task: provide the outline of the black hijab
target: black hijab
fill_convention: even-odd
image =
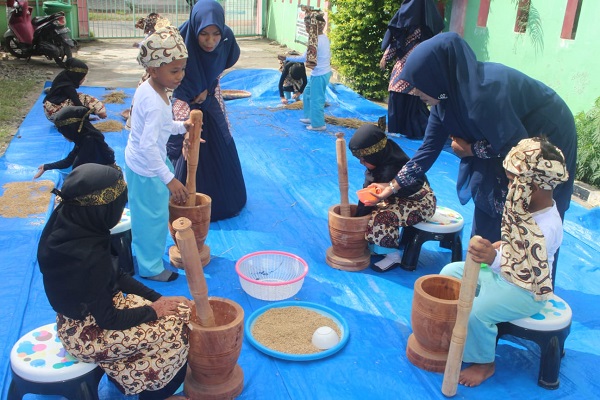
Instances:
[[[38,248],[38,262],[42,273],[46,294],[51,305],[56,312],[75,319],[80,319],[87,314],[88,304],[92,303],[102,292],[112,292],[116,278],[110,248],[110,229],[119,222],[127,200],[127,188],[121,171],[112,167],[95,164],[84,164],[74,169],[67,177],[60,191],[53,191],[63,199],[53,212],[42,232]]]
[[[73,168],[86,163],[96,163],[106,165],[110,165],[115,163],[114,151],[107,144],[104,136],[89,120],[89,116],[92,111],[86,107],[80,106],[66,106],[55,114],[54,123],[58,130],[64,137],[73,142],[80,147],[77,158],[73,164]]]
[[[67,61],[66,69],[60,72],[53,81],[50,89],[44,100],[44,102],[48,101],[53,104],[60,104],[69,99],[73,102],[74,105],[81,106],[83,105],[80,100],[76,89],[79,88],[81,81],[84,79],[88,72],[88,67],[83,61],[73,58]]]
[[[410,159],[397,143],[387,137],[384,131],[372,124],[365,124],[357,129],[353,135],[349,143],[349,148],[354,156],[360,158],[376,167],[365,172],[366,177],[363,187],[367,187],[371,182],[384,183],[389,182],[394,179],[396,175]],[[425,180],[419,180],[418,183],[402,189],[395,195],[398,197],[405,197],[410,195],[421,189]]]

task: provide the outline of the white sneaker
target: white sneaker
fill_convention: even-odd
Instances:
[[[309,130],[316,131],[325,131],[326,129],[326,125],[325,125],[318,127],[313,127],[312,125],[308,125],[306,128]]]
[[[306,118],[301,118],[299,121],[302,123],[306,124],[310,124],[311,123],[310,119]]]
[[[387,270],[388,269],[393,265],[401,262],[401,257],[400,252],[396,251],[395,252],[387,254],[386,257],[379,261],[373,264],[377,267],[383,271]]]

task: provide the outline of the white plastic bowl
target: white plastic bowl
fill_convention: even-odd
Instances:
[[[312,344],[316,347],[321,350],[326,350],[331,348],[335,346],[339,343],[339,336],[335,330],[328,326],[322,326],[317,329],[313,334],[312,339]]]
[[[239,259],[236,265],[236,271],[239,275],[240,283],[244,291],[251,296],[258,299],[271,301],[282,300],[292,297],[301,289],[304,279],[308,271],[308,265],[303,259],[290,253],[275,251],[261,251],[249,254]]]

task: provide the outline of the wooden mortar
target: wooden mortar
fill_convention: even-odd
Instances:
[[[370,216],[352,217],[356,212],[357,205],[348,203],[348,179],[346,149],[346,143],[342,133],[336,133],[336,149],[339,187],[341,200],[341,204],[330,207],[328,214],[328,219],[330,238],[333,246],[326,250],[326,261],[328,265],[334,268],[347,271],[360,271],[370,266],[370,254],[365,237],[365,233]]]

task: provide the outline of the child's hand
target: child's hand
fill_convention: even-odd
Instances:
[[[179,204],[183,204],[188,200],[189,193],[187,189],[180,181],[175,178],[173,178],[167,185],[173,199],[174,203]]]
[[[189,131],[194,125],[190,117],[189,119],[183,122],[183,126],[185,127],[186,131]]]
[[[288,100],[284,97],[281,97],[281,102],[282,104],[286,104],[286,105],[288,104]]]
[[[37,179],[38,178],[45,172],[44,165],[40,165],[36,173],[33,178],[33,179]]]
[[[472,150],[471,148],[471,144],[461,138],[451,136],[452,142],[451,147],[455,153],[459,158],[463,158],[473,156]]]
[[[489,265],[493,263],[495,259],[496,255],[496,251],[493,244],[488,240],[480,237],[473,239],[472,245],[468,249],[468,253],[471,254],[473,260],[477,263],[485,263]]]

